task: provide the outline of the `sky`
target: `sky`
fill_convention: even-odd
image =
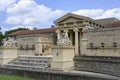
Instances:
[[[120,19],[120,0],[0,0],[0,27],[3,29],[0,31],[4,32],[8,30],[15,29],[21,27],[23,27],[33,29],[35,27],[39,29],[40,28],[46,28],[52,26],[50,25],[54,25],[53,21],[54,21],[58,18],[68,13],[72,13],[81,15],[90,17],[94,19],[98,19],[105,18],[115,17],[119,19]]]

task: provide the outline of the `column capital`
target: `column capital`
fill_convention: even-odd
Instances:
[[[74,29],[72,30],[76,32],[80,31],[76,28]]]
[[[57,30],[54,32],[59,33],[60,33],[60,30]]]
[[[64,32],[68,32],[68,29],[65,29]]]

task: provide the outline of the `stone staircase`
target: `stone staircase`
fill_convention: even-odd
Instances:
[[[20,56],[17,58],[11,61],[7,64],[6,63],[5,67],[18,69],[27,70],[46,70],[50,67],[50,63],[52,59],[52,56],[48,55],[50,56]]]

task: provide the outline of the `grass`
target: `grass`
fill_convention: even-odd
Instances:
[[[34,79],[20,77],[17,76],[5,75],[0,74],[0,80],[32,80]]]

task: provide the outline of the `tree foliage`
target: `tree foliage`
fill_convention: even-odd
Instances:
[[[0,32],[0,47],[2,44],[3,35],[2,32]]]
[[[5,32],[5,35],[7,35],[17,31],[29,30],[29,28],[16,28],[18,29],[9,30]]]

